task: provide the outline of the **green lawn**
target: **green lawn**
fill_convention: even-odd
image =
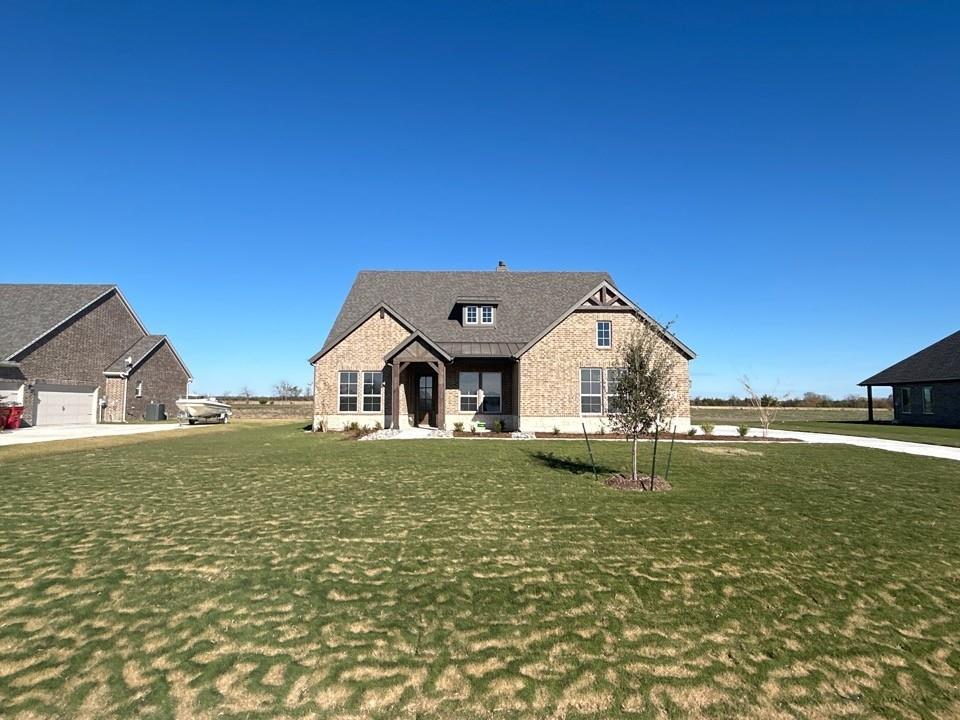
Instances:
[[[189,430],[176,437],[75,450],[0,448],[0,710],[2,718],[267,718],[838,717],[957,717],[960,706],[960,464],[844,446],[788,445],[677,446],[668,493],[628,494],[598,486],[585,466],[582,444],[562,441],[485,441],[353,442],[300,432],[294,425],[240,425]],[[598,441],[593,449],[607,471],[627,466],[626,444]]]
[[[787,408],[779,409],[776,418],[780,422],[809,421],[867,421],[867,410],[856,408]],[[691,419],[694,426],[707,421],[716,424],[737,425],[741,423],[756,424],[759,419],[756,409],[744,407],[704,407],[692,406],[691,411]],[[892,411],[877,408],[875,412],[875,419],[879,421],[892,419]]]

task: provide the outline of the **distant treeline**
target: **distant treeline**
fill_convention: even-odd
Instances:
[[[801,396],[776,399],[769,396],[762,397],[763,405],[771,405],[776,404],[782,407],[806,408],[867,408],[867,397],[851,394],[841,399],[835,399],[827,395],[808,391]],[[731,396],[725,398],[713,397],[702,397],[698,396],[691,399],[691,406],[745,407],[752,405],[751,399],[744,397]],[[882,397],[874,396],[874,408],[892,408],[892,396]]]

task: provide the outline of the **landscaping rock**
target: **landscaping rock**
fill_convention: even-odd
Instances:
[[[511,439],[520,440],[531,440],[536,439],[535,433],[531,432],[514,431],[510,435]]]
[[[400,429],[387,428],[389,429],[382,429],[368,434],[358,438],[358,441],[380,440],[392,438],[400,433]]]
[[[430,438],[453,438],[453,431],[442,429],[438,429],[429,435]]]

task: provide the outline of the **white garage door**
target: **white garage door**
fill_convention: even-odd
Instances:
[[[52,386],[48,388],[41,387],[37,388],[37,407],[35,424],[39,426],[78,424],[90,424],[95,422],[95,396],[96,390],[91,390],[87,387]]]

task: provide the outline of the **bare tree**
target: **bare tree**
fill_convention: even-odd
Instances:
[[[242,397],[248,405],[253,395],[252,391],[250,390],[248,386],[244,385],[239,392],[239,396]]]
[[[740,382],[744,389],[751,405],[757,410],[762,428],[764,438],[767,438],[770,424],[774,422],[782,402],[789,397],[789,393],[784,395],[782,398],[772,394],[760,394],[754,388],[749,378],[745,375],[740,378]],[[807,393],[808,396],[813,393]]]
[[[274,395],[280,399],[285,400],[292,395],[294,390],[300,390],[285,380],[281,380],[273,386]]]
[[[621,366],[613,378],[608,378],[608,398],[610,394],[610,379],[616,384],[614,406],[608,408],[608,415],[615,431],[623,434],[632,440],[632,478],[635,483],[639,481],[637,463],[639,437],[655,426],[665,414],[669,399],[671,362],[667,345],[658,332],[645,324],[640,330],[634,333],[622,350],[619,360]],[[649,482],[652,491],[654,482],[652,477]]]

